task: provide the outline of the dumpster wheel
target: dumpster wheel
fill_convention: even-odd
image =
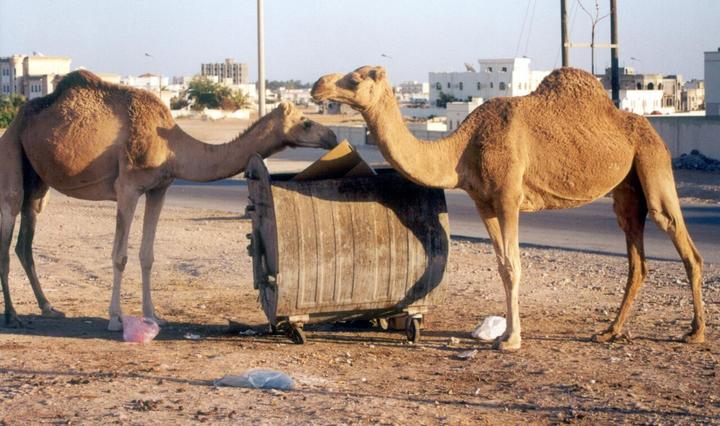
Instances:
[[[307,339],[303,329],[303,324],[299,323],[293,324],[288,324],[286,331],[286,336],[291,339],[293,343],[298,344],[305,344]]]
[[[411,317],[409,316],[406,321],[406,335],[409,342],[414,343],[419,342],[421,335],[421,331],[420,333],[421,327],[420,318]]]

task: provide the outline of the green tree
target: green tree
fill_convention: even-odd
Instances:
[[[212,81],[206,77],[202,76],[193,79],[189,84],[187,94],[187,98],[193,102],[191,108],[199,111],[206,108],[213,109],[235,110],[246,107],[250,105],[249,97],[241,91],[234,91],[228,87]]]
[[[15,117],[20,108],[27,101],[23,95],[13,94],[9,96],[0,96],[0,128],[7,128]]]
[[[448,102],[453,102],[457,100],[453,95],[447,94],[441,91],[437,100],[436,101],[436,106],[442,108],[446,108]]]

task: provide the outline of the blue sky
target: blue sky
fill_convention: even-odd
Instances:
[[[365,64],[386,66],[391,80],[427,80],[427,72],[462,70],[465,62],[476,63],[477,59],[526,55],[532,58],[532,69],[549,69],[559,66],[559,1],[550,0],[265,0],[267,78],[272,79],[297,79],[311,81],[328,72],[344,72]],[[189,75],[199,72],[199,63],[220,61],[229,56],[249,64],[252,76],[256,76],[256,0],[15,0],[0,0],[0,56],[38,51],[48,55],[71,55],[73,68],[83,66],[91,70],[127,74],[154,72],[170,75]],[[703,52],[720,48],[720,0],[618,0],[621,65],[634,66],[639,72],[681,73],[686,79],[703,76]],[[590,20],[576,6],[576,0],[569,0],[573,42],[589,42]],[[589,49],[572,49],[571,65],[590,70]],[[596,71],[609,65],[609,50],[597,51]],[[609,42],[609,18],[599,25],[598,42]],[[607,13],[609,0],[600,0],[602,13]],[[594,0],[583,0],[586,7],[592,6]]]

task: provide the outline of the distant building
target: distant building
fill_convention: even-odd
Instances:
[[[19,55],[0,58],[0,95],[20,94],[28,99],[32,99],[46,95],[52,92],[60,78],[69,72],[71,60],[69,57],[36,55],[31,56]]]
[[[474,110],[483,103],[483,99],[476,97],[467,102],[449,102],[446,107],[447,125],[447,130],[452,131],[456,130],[465,118]]]
[[[216,76],[221,83],[225,79],[231,79],[233,85],[245,84],[249,83],[249,72],[248,65],[244,63],[235,63],[234,59],[228,58],[222,63],[211,63],[201,64],[201,76]]]
[[[395,87],[395,93],[396,97],[399,101],[404,103],[421,104],[429,103],[429,83],[425,82],[411,81],[405,81]]]
[[[500,59],[482,59],[478,61],[479,65],[479,71],[447,72],[433,72],[429,73],[430,89],[430,105],[436,105],[442,94],[450,96],[459,101],[469,101],[473,98],[490,99],[496,97],[523,96],[528,94],[536,88],[549,71],[531,71],[530,66],[530,58],[524,57],[520,58]]]
[[[663,93],[661,103],[663,108],[670,113],[682,110],[682,93],[683,79],[681,75],[665,75],[656,73],[646,74],[637,74],[632,67],[619,67],[620,80],[619,84],[620,90],[634,91],[649,90],[661,90]],[[611,68],[606,68],[605,74],[599,77],[603,85],[606,90],[611,90]],[[638,101],[637,94],[631,94],[632,101]],[[650,96],[654,99],[655,95]]]
[[[704,73],[705,95],[705,106],[706,116],[711,117],[720,117],[720,47],[718,50],[704,53]]]
[[[705,88],[704,81],[693,79],[684,84],[681,96],[681,111],[694,111],[703,110],[705,107]]]
[[[620,102],[619,109],[641,115],[660,114],[669,114],[675,111],[674,106],[666,107],[663,106],[663,100],[664,94],[663,90],[655,89],[653,90],[621,89],[619,94],[620,98]],[[611,96],[611,91],[608,91],[608,96]]]

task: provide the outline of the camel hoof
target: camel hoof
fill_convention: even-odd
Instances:
[[[22,328],[24,325],[19,319],[15,313],[9,314],[5,313],[5,323],[7,328]]]
[[[122,331],[123,327],[122,325],[122,321],[120,316],[111,316],[109,322],[108,327],[108,331]]]
[[[599,333],[592,336],[592,340],[595,342],[600,343],[606,343],[611,342],[616,340],[621,335],[618,333],[616,333],[610,330],[609,330],[602,333]]]
[[[55,309],[51,306],[49,306],[42,309],[42,317],[47,318],[52,318],[59,319],[67,317],[64,313]]]
[[[521,343],[520,339],[515,340],[511,339],[506,340],[502,340],[502,337],[498,337],[495,341],[493,345],[493,349],[498,350],[504,352],[510,352],[519,350],[521,347]]]
[[[149,318],[153,320],[159,326],[166,326],[168,323],[168,321],[160,317],[155,315],[147,316],[147,318]]]
[[[705,342],[704,330],[695,330],[683,336],[683,340],[685,343],[692,344],[701,344]]]

